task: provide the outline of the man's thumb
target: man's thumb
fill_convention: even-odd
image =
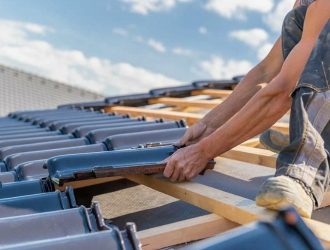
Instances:
[[[186,132],[176,145],[177,146],[181,146],[187,144],[187,143],[191,138],[191,133],[188,129]]]

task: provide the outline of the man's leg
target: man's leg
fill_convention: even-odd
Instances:
[[[286,17],[283,23],[281,38],[282,40],[282,48],[283,58],[286,59],[287,57],[300,40],[302,35],[304,22],[307,10],[307,6],[303,6],[296,8],[289,12]],[[270,150],[276,153],[278,153],[285,147],[289,145],[289,136],[287,135],[272,129],[270,129],[261,134],[260,138],[260,142],[265,148]]]
[[[302,74],[296,90],[292,95],[293,99],[291,110],[290,127],[290,145],[286,147],[280,152],[277,163],[276,177],[271,178],[264,183],[256,199],[257,204],[272,209],[278,209],[286,204],[290,204],[296,207],[303,216],[310,217],[313,209],[320,206],[325,192],[329,184],[329,158],[328,151],[330,147],[330,104],[330,20],[322,31]]]

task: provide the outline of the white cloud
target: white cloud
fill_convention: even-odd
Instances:
[[[179,47],[177,47],[173,49],[172,52],[177,55],[186,56],[190,56],[194,53],[191,50]]]
[[[233,18],[244,19],[247,12],[252,11],[262,13],[267,13],[272,10],[274,4],[273,0],[208,0],[205,6],[206,10],[212,11],[226,18]]]
[[[244,30],[234,31],[229,34],[229,36],[238,40],[248,45],[254,49],[256,51],[257,57],[260,60],[264,59],[269,52],[272,48],[273,44],[269,42],[269,37],[268,33],[264,30],[263,29],[255,28],[256,29]]]
[[[76,50],[65,50],[57,48],[40,38],[31,37],[31,34],[45,36],[51,29],[42,25],[19,22],[3,20],[0,19],[0,63],[13,66],[60,81],[108,95],[112,95],[125,93],[142,92],[154,88],[176,84],[180,83],[176,80],[165,76],[161,74],[155,73],[140,67],[136,67],[128,63],[114,63],[109,60],[95,57],[87,57],[83,52]]]
[[[191,2],[193,0],[120,0],[123,2],[127,4],[129,4],[131,12],[137,13],[139,14],[146,15],[150,13],[151,12],[160,12],[169,10],[173,8],[176,4],[181,3]]]
[[[231,37],[236,39],[252,47],[257,47],[264,43],[264,42],[268,40],[268,33],[264,30],[259,28],[255,28],[253,29],[245,30],[241,30],[233,31],[229,34],[230,36]]]
[[[148,45],[152,48],[158,52],[163,53],[164,53],[166,52],[166,48],[165,47],[162,43],[154,39],[150,38],[147,42],[147,46]]]
[[[270,42],[269,35],[266,31],[260,28],[254,28],[256,29],[244,30],[232,31],[229,36],[238,40],[254,48],[258,59],[260,60],[264,59],[274,45]],[[296,0],[278,0],[274,6],[267,11],[263,12],[263,21],[269,26],[270,30],[268,30],[279,34],[281,31],[283,21],[285,16],[292,8]],[[249,1],[250,4],[253,1]]]
[[[160,53],[164,53],[168,50],[167,49],[163,43],[152,38],[146,39],[141,36],[136,36],[135,38],[134,36],[134,41],[135,41],[139,43],[144,44],[148,46],[154,50]]]
[[[236,75],[245,74],[251,69],[253,65],[248,61],[244,60],[227,60],[227,61],[222,58],[218,56],[212,56],[209,60],[205,61],[202,61],[199,66],[201,71],[209,77],[220,79],[225,78],[230,78]]]
[[[283,0],[279,1],[275,8],[274,7],[273,11],[267,14],[264,19],[265,23],[274,31],[276,32],[280,32],[281,30],[282,24],[285,16],[288,12],[293,6],[295,1],[293,0]]]
[[[115,34],[122,36],[126,36],[128,35],[128,31],[127,30],[122,28],[117,27],[115,28],[111,31]]]
[[[208,31],[206,27],[202,26],[200,28],[199,26],[198,32],[203,35],[208,33]]]

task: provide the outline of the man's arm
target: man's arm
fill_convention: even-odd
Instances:
[[[278,38],[273,47],[264,60],[263,60],[251,70],[247,74],[244,78],[227,99],[209,112],[203,119],[189,128],[178,144],[181,145],[190,145],[198,142],[202,139],[211,134],[233,116],[261,89],[262,85],[258,85],[261,83],[270,82],[280,71],[283,64],[282,43],[281,38]],[[301,0],[295,0],[294,8],[301,6]]]
[[[221,142],[216,145],[211,147],[207,147],[210,153],[209,158],[223,153],[250,138],[260,133],[271,126],[281,117],[287,112],[291,105],[291,99],[290,94],[294,89],[320,33],[330,17],[330,0],[318,0],[309,7],[306,16],[302,38],[292,51],[284,63],[280,74],[263,89],[253,98],[249,101],[247,105],[231,119],[214,133],[202,142],[203,146],[214,143],[221,138]]]
[[[210,111],[201,121],[191,127],[182,138],[179,144],[186,145],[194,144],[212,133],[221,126],[241,109],[262,87],[258,83],[268,82],[274,78],[279,72],[283,63],[282,46],[280,37],[276,42],[271,50],[264,60],[263,60],[249,72],[234,90],[232,94],[223,102]]]
[[[240,83],[233,92],[223,103],[219,105],[208,113],[201,121],[206,124],[210,127],[215,129],[220,127],[243,107],[262,87],[261,83],[267,83],[271,81],[274,77],[278,75],[282,67],[284,60],[282,50],[282,42],[281,38],[282,37],[278,38],[273,47],[266,57],[248,73],[244,79]],[[294,8],[301,6],[301,0],[295,0]]]
[[[213,133],[196,144],[178,151],[169,160],[164,175],[169,177],[173,180],[179,180],[190,179],[196,176],[205,166],[208,160],[220,155],[250,138],[260,133],[274,124],[281,116],[285,114],[290,107],[291,103],[290,93],[293,91],[307,61],[317,39],[322,29],[330,17],[330,0],[318,0],[310,6],[306,15],[304,30],[301,41],[294,48],[284,63],[279,75],[263,88],[235,115],[227,122]]]
[[[264,60],[263,60],[251,70],[234,90],[232,94],[221,104],[216,107],[207,114],[201,121],[211,127],[216,129],[222,125],[245,105],[261,88],[259,83],[268,82],[272,80],[279,72],[281,68],[283,63],[283,59],[281,42],[281,38],[279,38],[274,45],[272,49],[269,53]]]

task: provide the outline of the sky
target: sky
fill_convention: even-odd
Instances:
[[[292,8],[294,0],[55,0],[0,0],[0,63],[109,96],[113,95],[144,92],[154,88],[185,84],[202,79],[227,79],[237,75],[244,74],[263,58],[271,48],[273,43],[280,34],[282,21],[286,13]]]

